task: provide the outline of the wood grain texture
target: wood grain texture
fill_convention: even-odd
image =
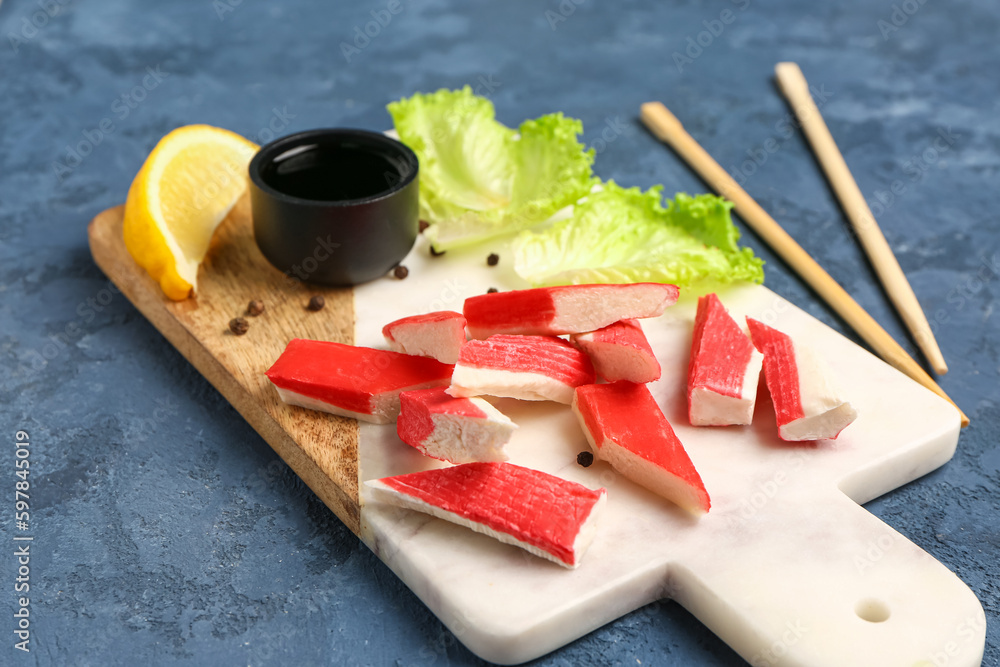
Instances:
[[[199,273],[196,295],[183,302],[167,300],[158,285],[129,256],[122,238],[123,206],[106,210],[92,220],[88,229],[91,252],[98,266],[147,319],[199,370],[313,491],[357,535],[360,531],[358,475],[358,428],[357,421],[283,404],[264,374],[292,338],[299,337],[353,344],[354,314],[352,290],[307,286],[281,273],[267,262],[254,243],[248,197],[243,197],[217,231]],[[245,316],[251,327],[243,337],[231,334],[227,326],[232,318]],[[262,299],[267,309],[259,317],[246,316],[246,307],[251,299]],[[305,309],[310,297],[318,293],[326,299],[326,307],[317,313]]]

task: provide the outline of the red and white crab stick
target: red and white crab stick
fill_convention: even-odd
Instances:
[[[617,322],[592,332],[572,335],[571,340],[575,345],[588,354],[598,374],[609,382],[624,380],[637,383],[647,383],[660,379],[661,369],[637,319],[630,319]]]
[[[832,380],[830,370],[815,353],[786,334],[748,317],[747,320],[753,343],[764,355],[763,364],[765,379],[774,405],[780,438],[789,441],[798,441],[834,438],[857,418],[857,412],[843,396]]]
[[[612,384],[598,384],[582,386],[576,389],[572,407],[597,458],[606,461],[623,476],[686,509],[697,514],[709,512],[711,502],[702,480],[685,450],[645,384],[617,382]]]
[[[459,349],[466,341],[466,320],[460,313],[449,311],[441,311],[407,317],[392,322],[383,327],[382,332],[390,349],[408,354],[431,357],[443,363],[453,364],[457,361]]]
[[[485,340],[470,340],[462,348],[452,376],[452,383],[447,392],[453,396],[462,397],[485,395],[531,400],[550,400],[568,404],[572,401],[574,387],[595,382],[596,377],[592,364],[587,355],[563,339],[550,336],[495,335]]]
[[[453,463],[464,463],[480,461],[504,461],[508,458],[502,449],[518,425],[482,398],[456,398],[447,394],[444,386],[400,393],[400,413],[397,422],[397,432],[401,440],[428,456]]]
[[[689,419],[692,425],[747,425],[752,421],[763,356],[723,306],[715,293],[699,298],[689,365],[688,388]]]
[[[482,462],[466,464],[385,478],[366,482],[373,500],[427,513],[492,537],[504,543],[514,545],[568,568],[576,568],[596,533],[598,516],[606,501],[605,488],[594,490],[543,472],[506,463]]]
[[[676,302],[679,292],[677,286],[655,283],[576,285],[527,289],[481,295],[466,299],[463,310],[471,337],[481,339],[496,334],[530,334],[557,335],[590,332],[624,319],[648,318],[661,316],[665,309]]]
[[[266,374],[285,403],[379,424],[390,423],[399,415],[399,395],[401,391],[449,384],[453,366],[429,358],[337,343],[293,338]]]

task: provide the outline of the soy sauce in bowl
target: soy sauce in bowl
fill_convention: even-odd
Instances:
[[[417,237],[419,194],[417,157],[407,146],[380,133],[351,129],[312,130],[276,140],[260,149],[250,164],[250,190],[255,238],[260,251],[271,264],[295,279],[326,285],[351,286],[385,275],[407,255]]]
[[[349,143],[313,144],[293,148],[278,156],[261,171],[265,182],[276,190],[293,197],[316,201],[332,202],[368,198],[384,192],[400,181],[406,169],[386,155],[372,151],[363,146]]]

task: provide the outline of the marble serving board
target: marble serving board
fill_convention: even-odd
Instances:
[[[698,468],[712,499],[712,512],[698,519],[628,481],[601,462],[585,469],[576,463],[577,454],[589,447],[568,405],[500,399],[492,402],[519,425],[507,449],[511,461],[609,492],[595,540],[579,568],[571,571],[469,530],[422,514],[368,502],[362,486],[361,537],[472,651],[493,662],[513,664],[536,658],[649,602],[669,597],[681,603],[751,664],[872,667],[932,665],[973,666],[981,663],[985,637],[983,609],[971,590],[943,565],[858,505],[943,465],[953,455],[959,435],[959,415],[954,407],[763,286],[721,289],[722,302],[740,319],[748,314],[814,345],[827,360],[861,416],[835,440],[791,445],[778,439],[772,404],[762,389],[752,427],[697,428],[687,424],[684,391],[696,297],[688,293],[662,317],[641,322],[663,369],[663,377],[650,388]],[[405,262],[410,274],[405,280],[383,279],[355,289],[355,344],[382,348],[381,326],[400,316],[446,309],[461,311],[463,299],[495,287],[503,290],[526,287],[511,269],[512,253],[502,242],[432,258],[422,238]],[[361,424],[359,438],[361,481],[445,465],[425,457],[399,440],[393,427]],[[500,254],[499,266],[486,266],[489,252]]]
[[[966,667],[980,664],[985,638],[984,612],[970,590],[944,566],[858,506],[945,463],[955,451],[960,419],[954,407],[763,287],[749,286],[721,291],[723,302],[737,315],[750,314],[822,349],[861,415],[835,442],[793,445],[778,440],[771,404],[763,391],[752,427],[694,428],[686,425],[683,390],[696,294],[687,293],[663,317],[642,322],[665,373],[651,389],[699,469],[712,498],[712,512],[698,520],[627,481],[599,462],[586,470],[574,462],[587,443],[567,405],[500,400],[494,403],[520,426],[508,448],[512,461],[609,491],[608,501],[595,539],[580,568],[572,571],[465,529],[421,514],[363,502],[359,481],[441,465],[400,442],[393,427],[367,424],[282,404],[263,373],[293,336],[382,347],[381,326],[404,315],[461,307],[466,296],[525,286],[512,270],[510,248],[500,243],[432,258],[422,237],[404,262],[410,273],[405,281],[387,277],[352,290],[324,289],[290,280],[267,263],[253,242],[248,202],[244,198],[221,225],[199,273],[198,295],[183,302],[170,302],[128,254],[122,241],[122,206],[102,212],[89,224],[89,241],[95,261],[138,310],[203,374],[341,520],[364,540],[474,653],[498,663],[518,663],[540,656],[651,601],[670,597],[680,602],[753,665]],[[268,310],[239,338],[229,333],[226,324],[256,298],[265,300]],[[303,307],[316,292],[326,297],[327,307],[319,314]],[[489,252],[501,255],[498,267],[485,265]]]

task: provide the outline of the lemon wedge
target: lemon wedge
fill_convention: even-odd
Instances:
[[[208,250],[213,233],[247,188],[249,162],[258,149],[257,145],[230,131],[206,125],[191,125],[176,129],[162,138],[147,158],[130,187],[125,207],[123,230],[125,246],[134,259],[159,283],[166,296],[174,300],[187,299],[196,287],[198,269]]]

